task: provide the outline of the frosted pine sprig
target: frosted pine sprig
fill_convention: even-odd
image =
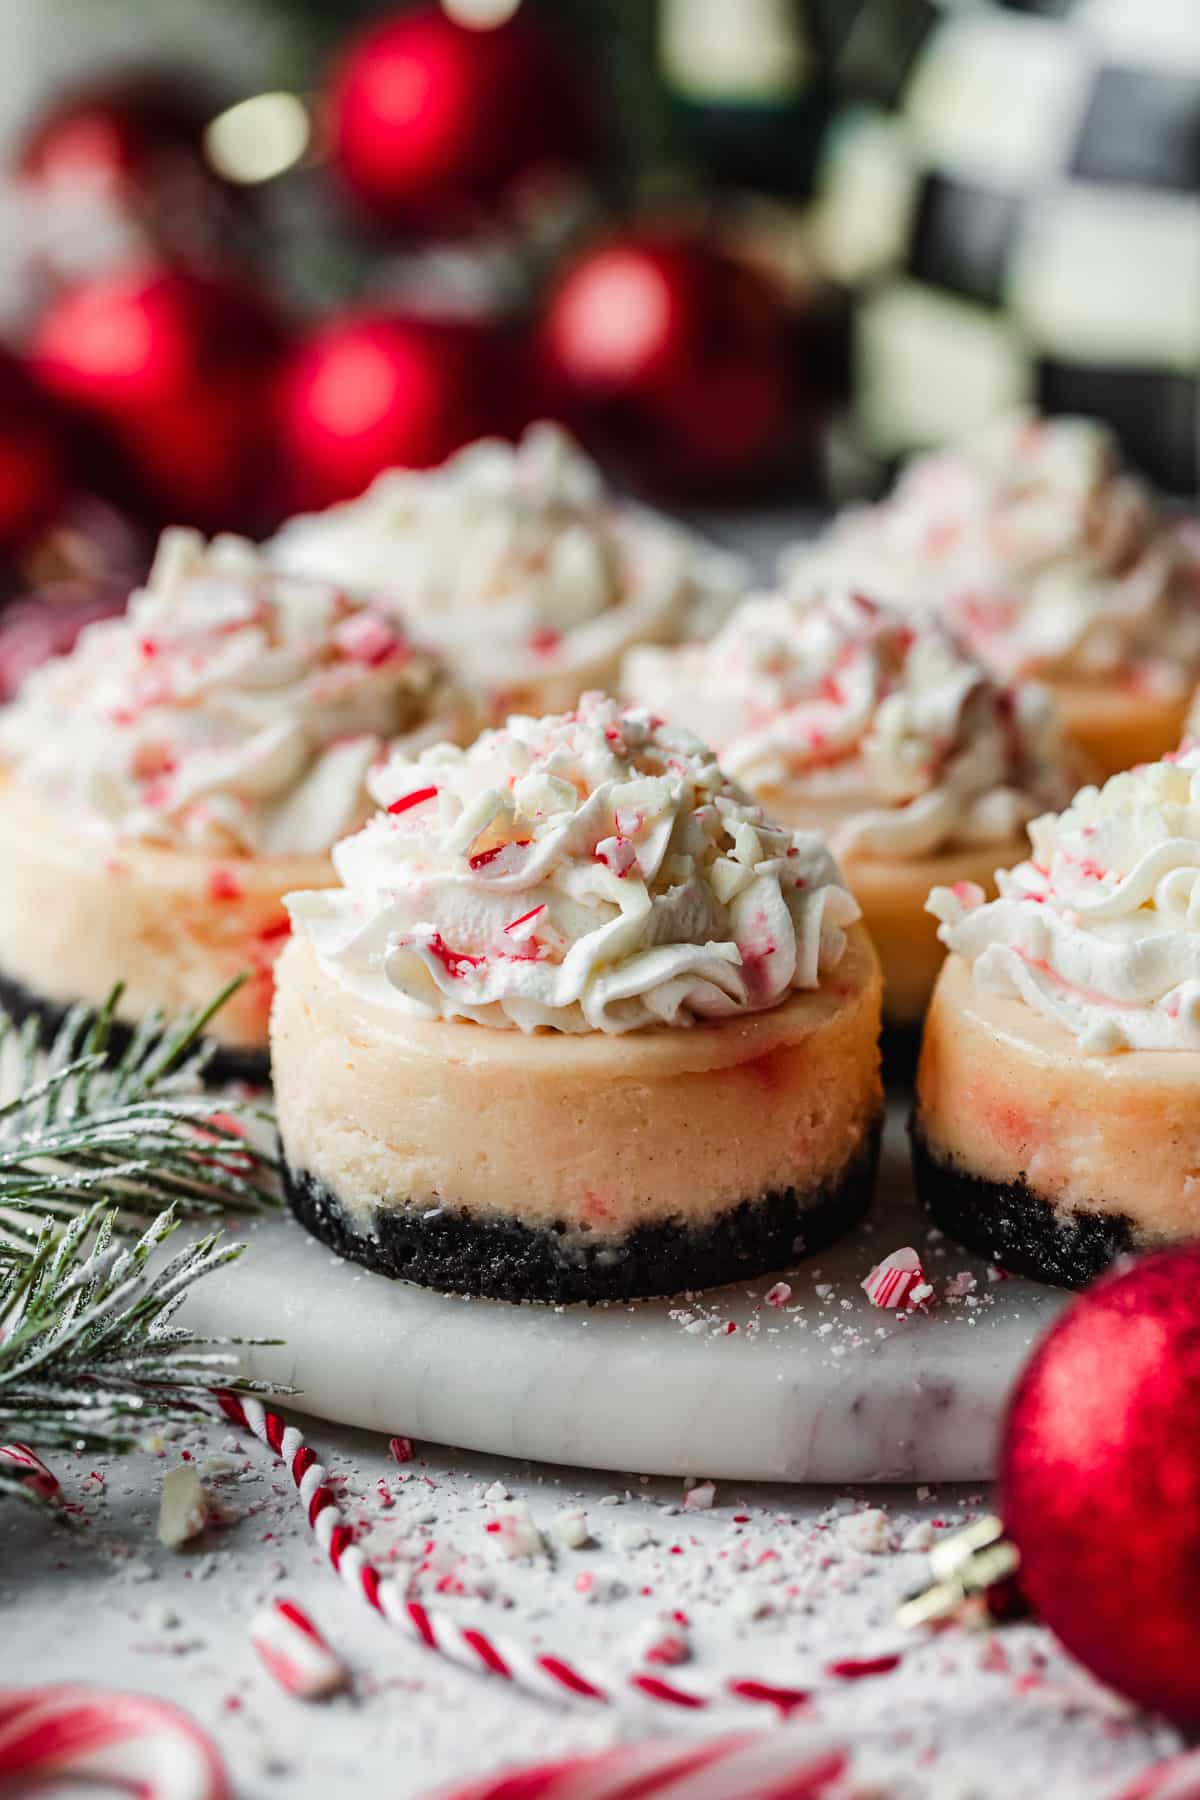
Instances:
[[[244,1246],[221,1243],[216,1232],[191,1243],[165,1262],[154,1256],[177,1227],[171,1209],[165,1210],[132,1245],[114,1237],[116,1213],[97,1203],[63,1227],[53,1219],[44,1218],[30,1255],[17,1255],[0,1247],[0,1442],[32,1443],[40,1453],[76,1447],[114,1452],[130,1447],[151,1421],[186,1417],[209,1402],[208,1389],[227,1376],[233,1359],[226,1348],[172,1324],[178,1307],[191,1284],[236,1259]],[[0,1457],[0,1498],[9,1493],[37,1503],[47,1503],[46,1485]]]
[[[155,1014],[138,1026],[121,1058],[109,1061],[109,1043],[119,989],[98,1015],[77,1008],[67,1018],[45,1057],[40,1054],[35,1021],[18,1028],[0,1012],[0,1059],[15,1058],[16,1068],[6,1075],[5,1090],[14,1096],[0,1105],[0,1202],[10,1249],[27,1254],[39,1235],[20,1216],[29,1212],[67,1219],[102,1196],[126,1215],[151,1215],[169,1203],[180,1216],[191,1217],[234,1209],[251,1211],[277,1202],[265,1180],[274,1160],[242,1136],[242,1123],[263,1110],[237,1102],[219,1103],[201,1089],[201,1077],[215,1047],[203,1040],[205,1026],[239,984],[234,981],[208,1007],[168,1026]]]

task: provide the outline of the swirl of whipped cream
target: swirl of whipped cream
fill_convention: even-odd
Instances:
[[[383,811],[333,853],[342,888],[287,896],[294,930],[310,939],[323,966],[352,990],[420,1015],[526,1030],[625,1032],[647,1026],[682,1026],[771,1008],[796,989],[815,989],[842,958],[847,928],[860,915],[819,835],[778,829],[721,771],[712,753],[691,735],[592,693],[572,715],[515,718],[463,750],[440,744],[411,761],[398,753],[370,779]]]
[[[1085,787],[1062,815],[1046,815],[1031,826],[1033,856],[1010,871],[998,873],[999,898],[989,903],[972,883],[933,890],[927,908],[942,922],[939,935],[949,948],[973,963],[975,981],[986,991],[1018,998],[1074,1035],[1087,1052],[1106,1053],[1127,1049],[1200,1049],[1200,747],[1191,747],[1161,762],[1113,776],[1102,788]]]
[[[743,583],[740,563],[649,511],[618,503],[606,493],[600,473],[559,427],[544,423],[530,428],[517,446],[498,440],[480,440],[432,471],[391,470],[378,477],[362,498],[288,521],[266,550],[281,568],[365,589],[395,602],[462,679],[493,696],[548,684],[605,684],[614,677],[621,653],[633,642],[677,640],[693,630],[706,632],[727,609]]]
[[[822,540],[787,551],[782,564],[786,583],[806,593],[831,584],[852,584],[901,605],[938,603],[950,623],[987,665],[1008,681],[1038,675],[1082,682],[1117,675],[1167,695],[1183,691],[1200,667],[1200,539],[1194,527],[1165,517],[1142,482],[1121,468],[1113,435],[1099,423],[1075,418],[1044,420],[1017,414],[959,446],[914,459],[883,503],[845,510]]]
[[[623,692],[674,722],[705,733],[731,777],[768,796],[786,795],[789,817],[809,807],[827,826],[834,854],[919,858],[953,846],[1010,842],[1044,806],[1063,800],[1070,790],[1050,697],[1038,686],[1001,689],[931,614],[903,614],[847,591],[804,601],[796,597],[758,596],[741,603],[715,638],[675,649],[639,648],[625,658]]]
[[[104,823],[116,836],[213,853],[282,855],[323,852],[369,811],[366,772],[392,738],[416,731],[426,743],[466,727],[459,700],[437,661],[411,645],[391,618],[335,587],[280,574],[245,540],[221,536],[207,546],[197,533],[175,529],[163,534],[147,585],[132,594],[126,614],[86,627],[71,653],[35,670],[0,719],[0,755],[21,782]]]

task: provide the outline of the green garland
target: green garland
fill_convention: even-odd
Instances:
[[[119,990],[97,1017],[78,1010],[69,1016],[44,1059],[39,1055],[36,1022],[19,1028],[0,1014],[0,1057],[17,1059],[6,1087],[15,1096],[0,1107],[0,1437],[41,1451],[80,1447],[114,1451],[130,1447],[152,1421],[193,1415],[216,1380],[228,1381],[232,1358],[225,1349],[172,1323],[190,1285],[236,1259],[244,1248],[208,1233],[165,1261],[157,1255],[182,1218],[260,1209],[278,1204],[269,1182],[274,1158],[247,1141],[242,1128],[265,1114],[257,1106],[219,1101],[200,1085],[213,1048],[202,1033],[238,982],[207,1008],[168,1028],[153,1016],[137,1029],[122,1057],[110,1059],[110,1039]],[[29,1475],[0,1455],[0,1492],[48,1505],[51,1499]],[[150,1213],[154,1220],[130,1242],[131,1225]]]

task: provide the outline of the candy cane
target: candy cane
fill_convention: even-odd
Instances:
[[[19,1472],[17,1477],[42,1498],[53,1499],[60,1494],[60,1484],[54,1473],[28,1445],[20,1443],[0,1444],[0,1462]]]
[[[663,1706],[694,1712],[733,1701],[773,1706],[783,1718],[807,1702],[811,1689],[752,1678],[730,1679],[706,1686],[670,1680],[639,1668],[599,1671],[566,1656],[534,1650],[514,1639],[460,1624],[454,1617],[407,1598],[396,1580],[369,1563],[342,1516],[325,1470],[299,1430],[252,1397],[222,1389],[214,1395],[226,1416],[278,1454],[290,1473],[318,1544],[351,1592],[413,1641],[471,1671],[494,1676],[548,1699],[610,1704],[624,1697],[638,1696]],[[890,1650],[886,1654],[829,1663],[823,1673],[832,1682],[886,1674],[900,1664],[900,1653]]]
[[[90,1785],[140,1796],[140,1800],[232,1800],[232,1792],[216,1748],[185,1714],[173,1706],[151,1698],[71,1684],[21,1689],[0,1689],[0,1788],[15,1793],[30,1792],[51,1781]]]
[[[1117,1800],[1200,1800],[1200,1751],[1191,1751],[1160,1762],[1145,1771],[1130,1784],[1122,1788]]]
[[[441,1792],[437,1800],[560,1800],[711,1800],[854,1800],[855,1787],[847,1784],[850,1757],[844,1748],[814,1738],[812,1731],[786,1727],[768,1732],[738,1733],[701,1741],[660,1740],[508,1771],[482,1781]]]
[[[304,1699],[324,1698],[346,1687],[348,1678],[345,1666],[304,1611],[293,1601],[280,1599],[263,1608],[251,1625],[251,1643],[268,1670],[287,1692]]]

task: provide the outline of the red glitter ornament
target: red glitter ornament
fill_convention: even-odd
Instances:
[[[67,493],[69,461],[64,431],[52,408],[36,390],[17,360],[0,350],[0,552],[17,549],[53,519]]]
[[[379,472],[393,466],[432,467],[475,437],[508,430],[514,422],[507,394],[505,340],[497,328],[486,322],[437,320],[391,314],[361,314],[326,322],[299,346],[285,367],[280,394],[280,453],[286,468],[289,510],[316,508],[359,495]]]
[[[270,414],[269,394],[282,341],[281,327],[257,291],[228,280],[178,270],[140,269],[102,277],[69,290],[50,308],[35,334],[30,362],[41,381],[92,433],[91,475],[97,487],[162,521],[218,528],[254,528],[261,520]]]
[[[541,26],[521,15],[492,28],[473,29],[448,17],[439,7],[422,6],[377,23],[353,41],[333,74],[327,105],[328,132],[335,170],[358,202],[381,223],[400,232],[443,236],[472,227],[501,204],[521,181],[576,167],[589,159],[593,134],[572,67]]]
[[[668,490],[708,490],[751,477],[781,449],[791,412],[792,355],[785,302],[769,280],[702,239],[659,232],[635,232],[607,239],[570,264],[550,293],[537,333],[537,359],[548,411],[565,419],[598,454],[608,457],[643,485]]]
[[[1037,1612],[1093,1674],[1138,1703],[1189,1726],[1200,1724],[1200,1310],[1200,1246],[1161,1252],[1105,1278],[1072,1303],[1038,1345],[1013,1394],[1006,1428],[1001,1469],[1004,1523],[1020,1554],[1020,1584]]]

